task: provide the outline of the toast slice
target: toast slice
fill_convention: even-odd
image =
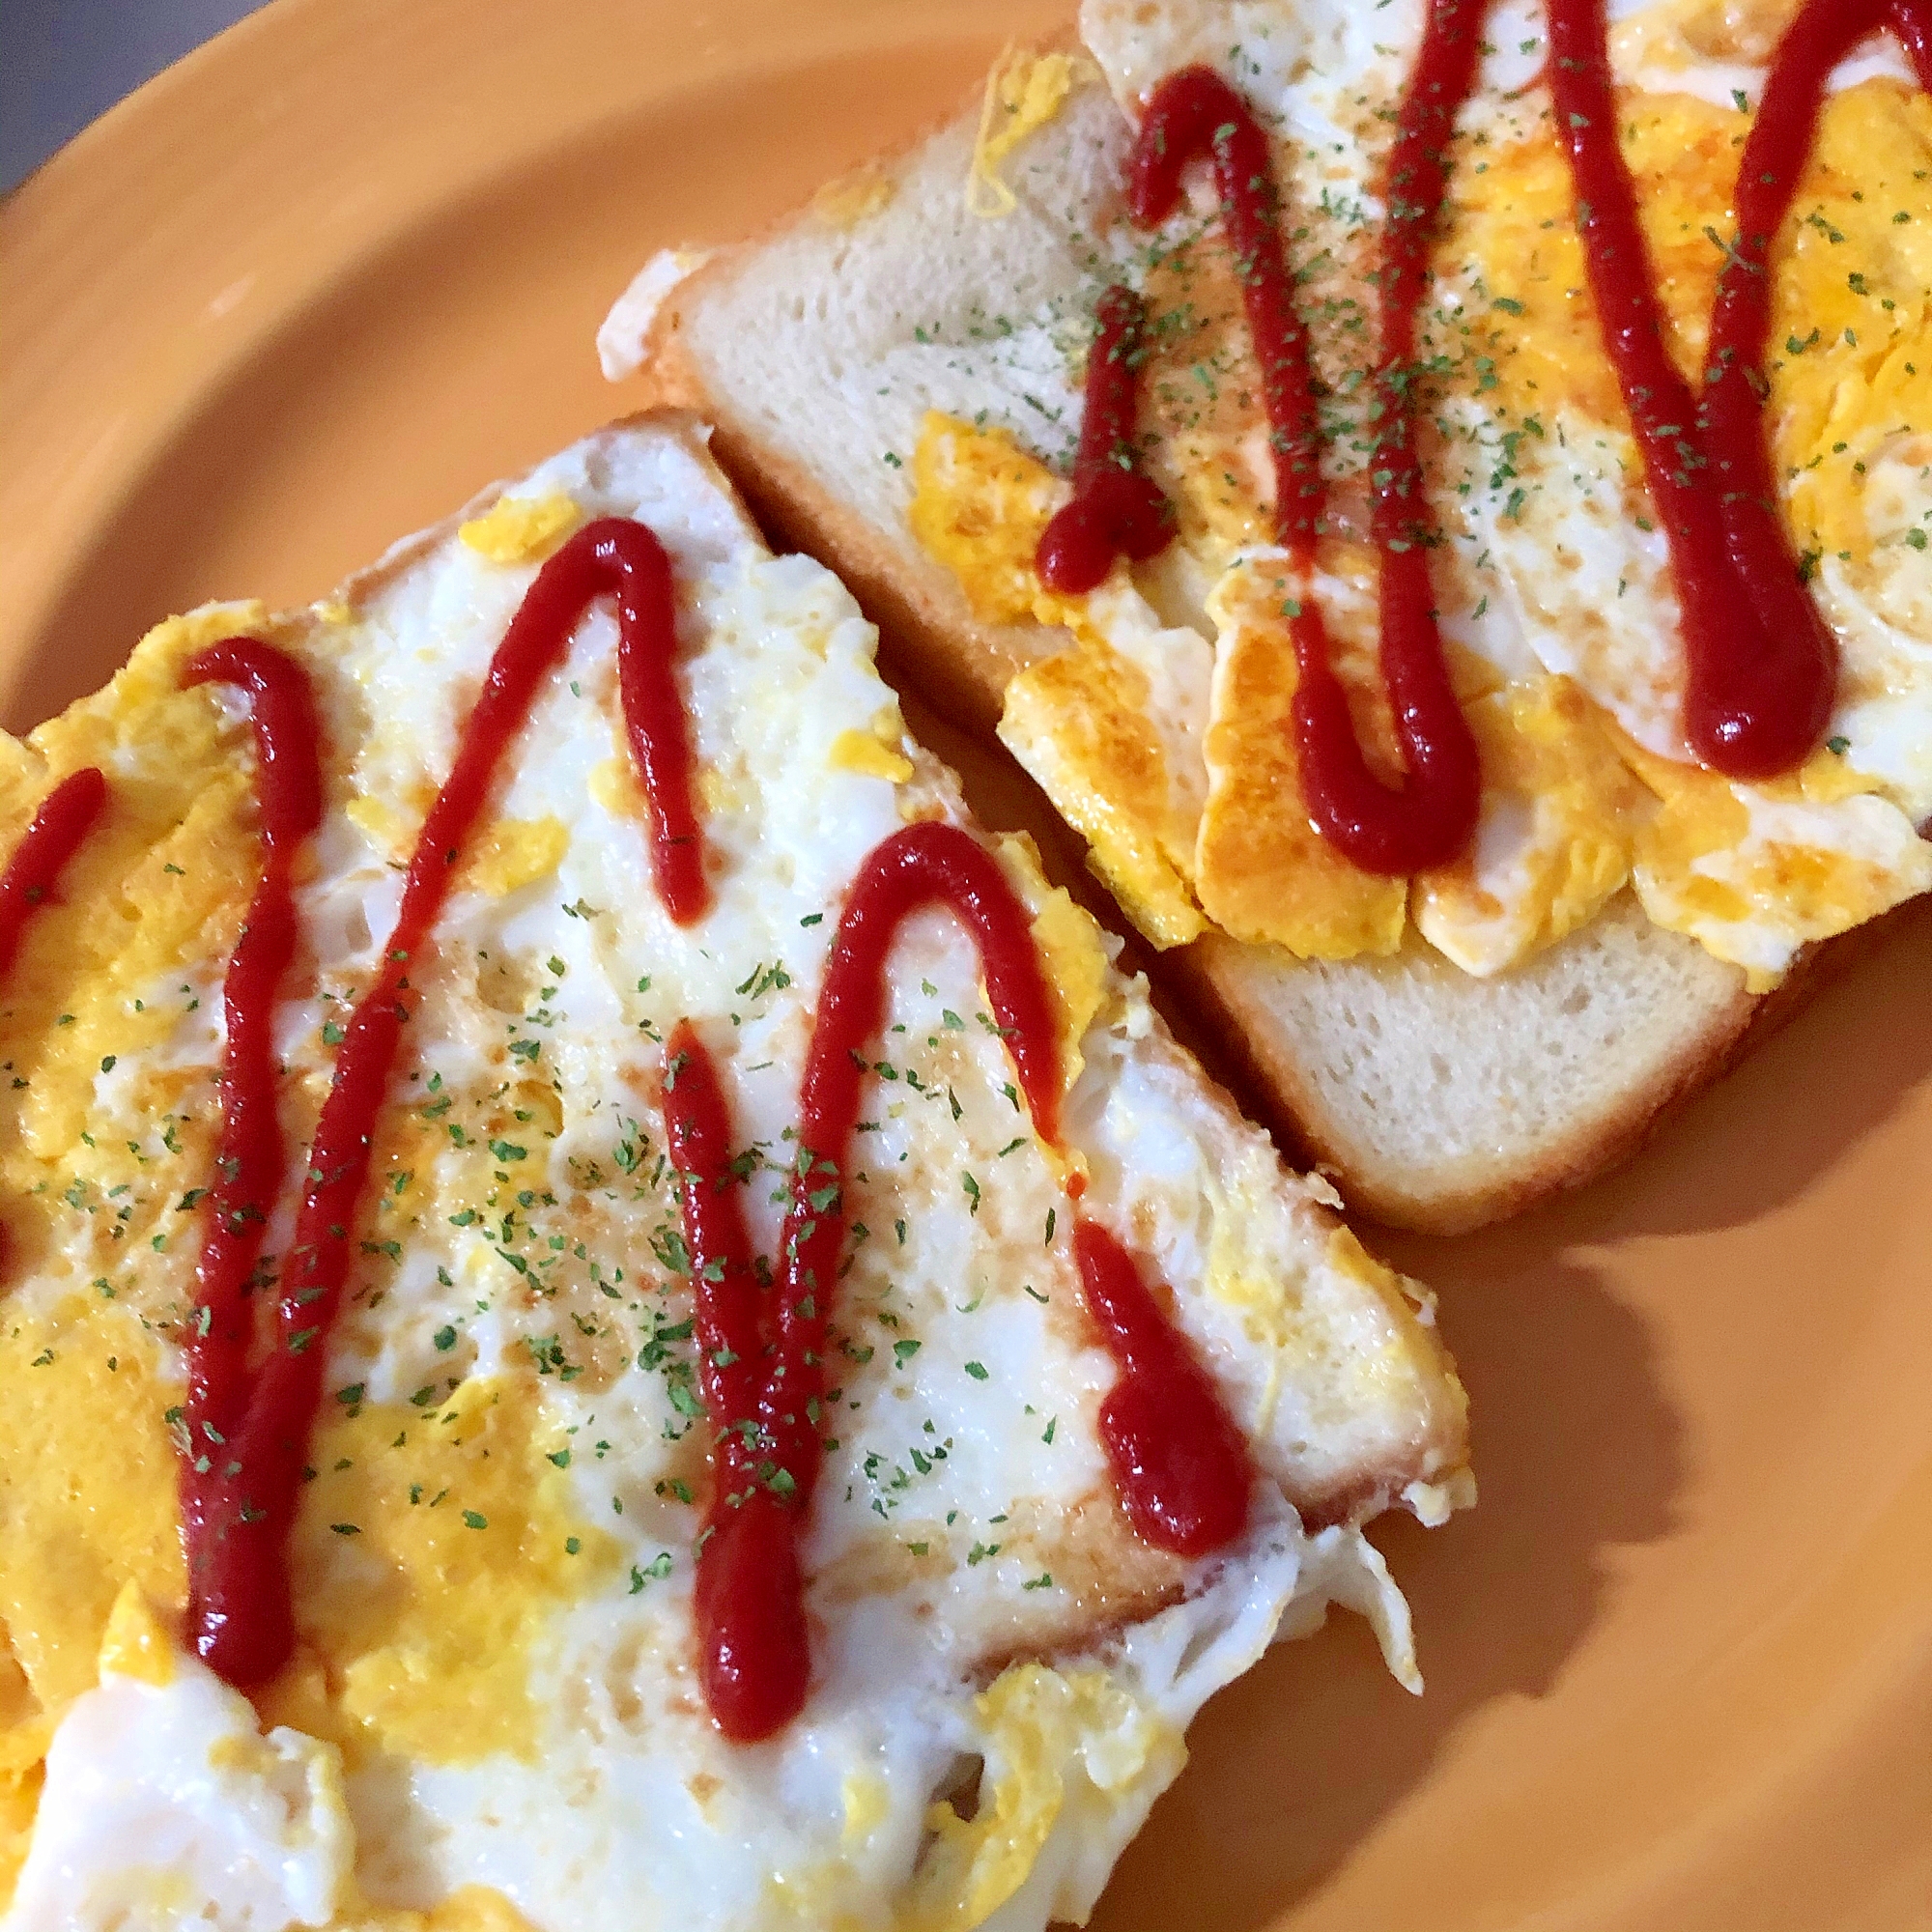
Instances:
[[[836,568],[881,625],[894,672],[982,732],[999,723],[1012,678],[1068,647],[1068,633],[1043,621],[990,621],[913,532],[914,457],[928,412],[1009,432],[1023,445],[1063,463],[1079,415],[1079,362],[1095,287],[1118,270],[1122,176],[1131,130],[1095,68],[1075,52],[1068,95],[1003,161],[1009,210],[991,220],[971,209],[961,186],[974,177],[980,105],[747,244],[718,252],[675,283],[661,260],[647,327],[619,313],[602,340],[609,374],[639,368],[651,394],[701,409],[717,426],[717,453],[768,525]],[[1806,948],[1772,1000],[1747,990],[1747,973],[1646,917],[1628,889],[1586,923],[1492,978],[1471,978],[1410,931],[1394,955],[1317,960],[1208,930],[1160,954],[1155,978],[1224,1037],[1262,1119],[1336,1177],[1350,1204],[1385,1221],[1444,1234],[1480,1225],[1597,1174],[1634,1150],[1660,1118],[1717,1074],[1754,1035],[1796,1007],[1821,949]]]
[[[668,412],[608,428],[472,503],[307,611],[216,605],[157,627],[108,687],[0,752],[0,849],[12,851],[50,788],[80,767],[105,772],[106,807],[33,919],[0,992],[8,1323],[0,1342],[0,1882],[23,1922],[149,1923],[147,1884],[200,1922],[443,1922],[700,1928],[1079,1918],[1184,1753],[1180,1731],[1211,1691],[1340,1600],[1373,1616],[1403,1681],[1417,1686],[1405,1606],[1361,1526],[1392,1504],[1435,1522],[1470,1496],[1464,1402],[1424,1292],[1373,1262],[1338,1219],[1325,1182],[1295,1177],[1173,1039],[1091,918],[1043,881],[1028,845],[977,833],[950,772],[906,733],[856,605],[817,563],[769,554],[690,418]],[[298,1176],[360,991],[381,978],[408,861],[508,628],[546,557],[600,518],[639,519],[668,551],[712,904],[680,925],[655,894],[606,599],[595,599],[537,689],[410,978],[418,999],[378,1119],[346,1304],[300,1345],[326,1350],[325,1396],[290,1545],[298,1647],[252,1708],[183,1648],[175,1466],[185,1339],[199,1331],[193,1213],[216,1151],[221,984],[260,868],[246,706],[182,674],[196,652],[246,631],[305,670],[321,723],[323,818],[293,872],[301,935],[275,1024],[283,1122]],[[699,1290],[661,1112],[687,1020],[721,1071],[756,1252],[777,1255],[803,1062],[851,880],[884,841],[942,825],[992,851],[1048,972],[1065,1085],[1060,1148],[1034,1136],[964,931],[928,913],[899,931],[842,1199],[852,1242],[833,1306],[824,1468],[804,1550],[813,1670],[804,1712],[755,1747],[721,1738],[697,1693],[693,1575],[714,1475],[692,1312]],[[1074,1205],[1132,1251],[1260,1469],[1245,1529],[1211,1556],[1176,1554],[1135,1534],[1108,1478],[1096,1419],[1117,1373],[1082,1310]],[[264,1280],[295,1236],[270,1215]]]

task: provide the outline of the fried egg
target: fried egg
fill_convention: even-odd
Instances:
[[[964,817],[952,779],[907,735],[857,606],[823,568],[766,553],[691,432],[640,422],[593,437],[302,613],[216,605],[157,626],[107,688],[0,753],[0,838],[12,843],[51,783],[84,763],[106,771],[111,802],[0,987],[0,1210],[9,1239],[0,1323],[0,1889],[9,1932],[185,1927],[443,1932],[1032,1926],[1086,1914],[1119,1852],[1184,1761],[1183,1728],[1207,1696],[1335,1600],[1370,1616],[1401,1679],[1416,1682],[1406,1606],[1359,1522],[1389,1498],[1358,1485],[1377,1468],[1431,1521],[1466,1497],[1461,1398],[1422,1291],[1377,1265],[1337,1223],[1324,1183],[1293,1179],[1172,1044],[1109,941],[1014,838],[1000,845],[1054,985],[1084,1198],[1157,1274],[1265,1476],[1244,1539],[1213,1562],[1188,1562],[1139,1543],[1113,1496],[1095,1421],[1116,1371],[1080,1307],[1062,1169],[1032,1133],[966,938],[938,915],[905,928],[850,1191],[856,1248],[838,1295],[833,1436],[806,1548],[815,1674],[804,1716],[764,1745],[731,1746],[709,1719],[697,1677],[691,1586],[709,1477],[689,1272],[657,1103],[664,1035],[690,1017],[718,1058],[746,1151],[754,1235],[773,1253],[815,994],[846,888],[867,852],[910,819]],[[615,617],[594,605],[538,696],[442,917],[377,1134],[351,1294],[335,1325],[290,1556],[298,1641],[290,1666],[249,1703],[185,1647],[176,1463],[199,1218],[218,1121],[222,977],[260,868],[246,715],[221,687],[177,685],[195,648],[245,630],[296,656],[314,681],[324,736],[325,817],[296,885],[305,940],[276,1019],[287,1135],[307,1146],[351,1008],[395,921],[404,864],[503,634],[545,554],[590,518],[639,516],[670,552],[715,906],[682,927],[658,903],[615,686]],[[270,1266],[291,1238],[287,1204],[269,1226]]]
[[[1255,362],[1208,183],[1155,235],[1094,214],[1089,297],[1119,276],[1144,289],[1152,315],[1140,388],[1149,465],[1178,508],[1179,539],[1154,565],[1123,564],[1088,599],[1047,597],[1025,584],[1027,550],[1059,501],[1086,345],[1065,304],[1009,318],[990,357],[1034,370],[1050,344],[1065,352],[1059,380],[1032,385],[1054,418],[1052,432],[1013,436],[1007,412],[930,414],[916,460],[915,530],[981,611],[1063,625],[1072,643],[1020,672],[1009,690],[1002,736],[1092,845],[1094,866],[1155,945],[1181,944],[1206,924],[1318,958],[1390,952],[1410,926],[1466,972],[1494,974],[1579,927],[1627,886],[1657,923],[1690,935],[1766,991],[1800,952],[1932,885],[1932,108],[1889,38],[1879,36],[1836,70],[1792,216],[1776,244],[1769,424],[1793,540],[1843,656],[1827,743],[1797,775],[1769,784],[1732,783],[1696,766],[1683,736],[1684,657],[1675,591],[1627,413],[1594,315],[1547,84],[1542,9],[1517,0],[1490,11],[1479,82],[1462,116],[1421,349],[1425,464],[1444,543],[1431,560],[1453,677],[1484,757],[1482,819],[1470,851],[1441,872],[1390,886],[1329,853],[1308,824],[1288,729],[1295,674],[1281,610],[1290,595],[1320,599],[1369,762],[1400,778],[1375,660],[1374,553],[1366,547],[1380,171],[1425,17],[1421,0],[1364,9],[1334,0],[1084,0],[1081,38],[1129,118],[1163,75],[1201,61],[1241,89],[1270,132],[1325,408],[1331,518],[1313,582],[1292,583],[1271,537],[1272,469]],[[1623,95],[1623,137],[1674,353],[1688,374],[1698,367],[1743,141],[1793,0],[1614,0],[1610,55]],[[1182,699],[1155,688],[1141,639],[1189,631],[1165,676]],[[1282,585],[1271,613],[1258,582]]]

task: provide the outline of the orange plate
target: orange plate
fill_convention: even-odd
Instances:
[[[1435,1284],[1475,1405],[1482,1508],[1439,1533],[1396,1523],[1382,1539],[1416,1609],[1430,1693],[1412,1703],[1383,1675],[1353,1618],[1274,1653],[1196,1725],[1192,1765],[1127,1856],[1095,1921],[1111,1929],[1606,1932],[1892,1932],[1932,1919],[1932,919],[1907,917],[1871,959],[1618,1178],[1503,1230],[1458,1242],[1390,1241],[1401,1262]],[[1041,0],[280,0],[112,112],[0,208],[7,327],[0,347],[0,653],[8,724],[22,727],[101,682],[152,620],[216,594],[305,600],[409,530],[625,407],[598,376],[591,340],[608,302],[658,244],[738,234],[957,98],[1004,38],[1056,22]]]

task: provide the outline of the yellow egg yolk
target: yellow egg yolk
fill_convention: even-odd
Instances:
[[[0,793],[0,824],[22,830],[47,789],[76,768],[97,764],[110,773],[111,806],[67,867],[60,892],[31,922],[0,1005],[0,1176],[22,1208],[9,1214],[13,1236],[28,1265],[41,1254],[57,1197],[74,1182],[91,1189],[111,1166],[85,1132],[92,1078],[166,1037],[180,1014],[151,997],[181,963],[233,944],[260,865],[251,782],[240,741],[209,688],[179,689],[182,666],[204,645],[266,623],[260,605],[213,608],[156,627],[107,686],[35,731],[27,742],[41,760],[16,764]],[[169,1075],[144,1073],[143,1110],[160,1120],[176,1098]],[[131,1239],[153,1203],[134,1217],[110,1210],[123,1242]]]
[[[1070,1805],[1104,1813],[1148,1787],[1162,1788],[1185,1763],[1186,1748],[1180,1733],[1121,1685],[1094,1669],[1063,1673],[1042,1663],[1010,1665],[975,1702],[987,1735],[986,1769],[977,1809],[970,1822],[943,1801],[929,1807],[925,1824],[936,1840],[923,1862],[898,1918],[900,1932],[944,1932],[980,1925],[1021,1888],[1061,1814]]]
[[[459,885],[497,899],[554,874],[569,848],[569,831],[555,815],[530,820],[498,818],[487,821],[469,839],[459,863]],[[363,794],[349,799],[344,814],[392,865],[408,866],[434,794],[421,798],[422,812],[410,818],[377,796]]]
[[[1691,934],[1716,954],[1745,966],[1748,990],[1768,992],[1780,977],[1752,958],[1743,934],[1734,942],[1725,929],[1744,925],[1756,906],[1772,902],[1802,942],[1828,939],[1875,918],[1911,893],[1932,889],[1932,843],[1911,838],[1903,827],[1860,848],[1827,847],[1808,834],[1813,821],[1805,808],[1872,796],[1876,789],[1828,749],[1815,754],[1799,773],[1773,784],[1747,788],[1698,767],[1675,764],[1624,741],[1623,756],[1659,803],[1639,823],[1633,849],[1633,874],[1640,900],[1655,922]]]
[[[177,1609],[185,1598],[185,1577],[178,1531],[176,1450],[168,1420],[181,1392],[157,1377],[157,1346],[136,1316],[99,1296],[71,1296],[41,1316],[0,1306],[0,1900],[25,1856],[38,1800],[41,1763],[58,1718],[72,1699],[95,1684],[103,1637],[118,1624],[124,1650],[136,1642],[130,1612],[115,1615],[125,1589],[155,1605]]]
[[[138,1583],[131,1576],[123,1585],[111,1609],[99,1653],[99,1669],[133,1679],[156,1688],[164,1688],[175,1679],[176,1634],[158,1615]]]
[[[438,1403],[384,1404],[337,1398],[309,1445],[316,1477],[304,1490],[290,1554],[301,1651],[287,1676],[262,1699],[265,1712],[355,1751],[386,1749],[420,1762],[466,1762],[499,1750],[528,1755],[537,1748],[539,1716],[527,1685],[530,1651],[555,1609],[610,1577],[615,1555],[611,1539],[575,1514],[566,1473],[548,1459],[562,1447],[540,1442],[533,1381],[474,1376]]]
[[[1643,818],[1644,794],[1619,756],[1618,740],[1605,726],[1603,715],[1569,679],[1544,675],[1464,702],[1464,709],[1479,747],[1485,798],[1482,824],[1470,852],[1413,882],[1410,907],[1416,925],[1444,954],[1473,973],[1489,972],[1554,943],[1592,920],[1630,878],[1633,845]]]
[[[1010,213],[1017,203],[1000,173],[1001,164],[1029,135],[1057,116],[1080,71],[1073,58],[1061,52],[1038,53],[1013,47],[1003,56],[988,75],[968,180],[968,206],[975,214],[995,218]]]
[[[1084,1065],[1081,1044],[1103,1004],[1108,959],[1096,922],[1064,890],[1048,884],[1032,839],[1024,834],[1002,837],[998,846],[1005,868],[1032,914],[1032,934],[1054,1010],[1064,1093],[1071,1088]]]
[[[1005,624],[1030,618],[1069,631],[1071,646],[1022,670],[1008,689],[1000,735],[1027,763],[1026,745],[1052,743],[1059,768],[1049,791],[1063,813],[1088,840],[1094,869],[1158,946],[1180,944],[1200,933],[1203,923],[1185,873],[1193,828],[1177,823],[1166,755],[1147,717],[1149,695],[1145,674],[1116,651],[1092,614],[1093,598],[1065,596],[1041,585],[1033,562],[1045,525],[1068,494],[1066,487],[1004,431],[986,431],[935,412],[927,414],[914,457],[913,529],[925,549],[952,571],[978,616]],[[1124,566],[1116,565],[1116,582],[1125,583]]]
[[[557,1446],[543,1438],[532,1380],[476,1377],[424,1405],[335,1402],[310,1445],[316,1478],[305,1488],[291,1554],[301,1640],[295,1664],[257,1700],[266,1722],[289,1721],[355,1754],[387,1749],[419,1761],[453,1762],[537,1749],[541,1716],[528,1689],[532,1650],[559,1606],[609,1582],[614,1560],[610,1537],[577,1518]],[[75,1296],[42,1318],[14,1315],[0,1331],[0,1877],[10,1882],[31,1833],[41,1760],[58,1717],[104,1666],[161,1683],[173,1662],[164,1626],[185,1601],[176,1486],[180,1388],[157,1378],[156,1340],[118,1301]]]
[[[913,777],[913,765],[899,748],[903,738],[903,725],[895,706],[885,706],[866,730],[854,727],[841,731],[831,746],[830,760],[832,768],[899,783]]]
[[[1860,562],[1873,545],[1861,509],[1869,458],[1899,424],[1932,428],[1932,206],[1924,186],[1932,167],[1932,101],[1920,91],[1876,77],[1827,99],[1789,221],[1776,241],[1768,421],[1799,549]],[[1623,428],[1629,421],[1594,312],[1573,216],[1570,173],[1546,114],[1522,140],[1463,150],[1439,259],[1450,265],[1473,264],[1490,304],[1482,381],[1492,381],[1495,407],[1521,418],[1564,405],[1601,423]],[[1688,380],[1699,372],[1748,117],[1686,95],[1632,97],[1619,123],[1673,356]]]
[[[1211,781],[1193,863],[1204,912],[1234,938],[1281,943],[1303,956],[1336,958],[1395,952],[1406,926],[1406,881],[1371,874],[1356,867],[1315,829],[1300,799],[1300,768],[1292,718],[1297,667],[1285,610],[1307,586],[1289,581],[1280,568],[1237,567],[1218,585],[1213,609],[1221,631],[1214,708],[1205,749]],[[1358,650],[1344,656],[1358,731],[1385,761],[1399,765],[1392,728],[1369,655]]]
[[[569,497],[559,494],[533,499],[502,497],[482,516],[461,525],[458,537],[469,548],[492,562],[508,565],[546,557],[582,522],[582,513]]]
[[[563,823],[554,815],[528,821],[498,819],[486,826],[465,851],[460,877],[463,884],[498,898],[554,873],[569,846],[569,835]]]

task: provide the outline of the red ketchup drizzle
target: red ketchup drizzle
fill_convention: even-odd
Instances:
[[[1918,0],[1809,0],[1781,40],[1741,159],[1736,194],[1738,234],[1719,279],[1699,396],[1678,373],[1663,337],[1654,281],[1620,145],[1603,0],[1551,0],[1549,75],[1558,127],[1568,146],[1593,298],[1668,538],[1687,650],[1686,736],[1704,763],[1733,779],[1764,779],[1799,765],[1824,734],[1834,702],[1838,643],[1804,586],[1778,504],[1761,403],[1774,290],[1768,251],[1797,190],[1831,71],[1861,38],[1893,23],[1923,83],[1932,87],[1932,14]]]
[[[1890,24],[1918,76],[1920,87],[1932,93],[1932,8],[1924,4],[1924,0],[1894,0]]]
[[[228,967],[224,987],[225,1043],[220,1082],[221,1126],[213,1179],[204,1195],[196,1305],[187,1342],[185,1417],[189,1446],[183,1460],[182,1492],[187,1544],[197,1548],[206,1536],[213,1476],[226,1465],[227,1445],[245,1403],[247,1357],[253,1335],[251,1290],[267,1226],[284,1186],[284,1145],[279,1123],[273,1023],[278,991],[299,936],[291,874],[297,854],[320,822],[322,804],[318,722],[305,668],[278,648],[240,636],[198,652],[183,669],[182,684],[224,683],[248,692],[257,755],[256,782],[264,870]]]
[[[84,766],[61,781],[42,803],[0,877],[0,976],[11,970],[29,922],[41,907],[54,900],[61,873],[91,831],[106,803],[107,782],[100,769]]]
[[[724,1341],[729,1371],[706,1365],[704,1388],[718,1431],[718,1477],[698,1559],[696,1589],[701,1678],[714,1718],[726,1736],[743,1743],[769,1736],[804,1707],[810,1674],[799,1544],[824,1456],[818,1427],[828,1323],[848,1229],[841,1189],[865,1082],[873,1070],[865,1051],[885,1023],[888,952],[903,921],[931,906],[951,910],[975,938],[991,1006],[1041,1140],[1058,1144],[1060,1066],[1052,1006],[1026,912],[989,852],[957,827],[923,822],[895,835],[872,852],[851,888],[828,962],[804,1077],[794,1174],[775,1311],[760,1306],[727,1158],[728,1123],[710,1065],[688,1027],[674,1037],[666,1083],[667,1130],[681,1176],[686,1236],[699,1294],[698,1329],[708,1352]],[[1243,1526],[1252,1478],[1245,1449],[1207,1378],[1109,1235],[1082,1223],[1076,1233],[1083,1287],[1122,1376],[1103,1411],[1104,1442],[1127,1516],[1147,1540],[1192,1556],[1221,1546]]]
[[[702,912],[708,897],[690,785],[690,743],[668,663],[676,640],[669,563],[655,536],[640,525],[611,518],[588,525],[544,564],[504,637],[412,858],[398,917],[374,981],[351,1016],[312,1147],[271,1346],[254,1375],[224,1462],[211,1469],[200,1525],[190,1543],[189,1629],[200,1656],[229,1682],[245,1689],[271,1677],[292,1652],[294,1629],[286,1553],[309,1435],[319,1404],[328,1333],[353,1264],[354,1232],[377,1122],[402,1037],[418,997],[410,977],[447,897],[463,847],[488,803],[500,759],[526,718],[542,678],[557,664],[585,607],[601,592],[615,592],[620,627],[620,689],[633,750],[651,788],[657,888],[673,919],[685,923]]]
[[[1390,164],[1379,275],[1381,327],[1372,529],[1379,559],[1380,667],[1408,772],[1401,789],[1386,787],[1368,767],[1332,661],[1323,618],[1312,597],[1304,596],[1290,618],[1297,664],[1294,719],[1304,800],[1317,830],[1358,867],[1380,874],[1405,875],[1446,863],[1467,847],[1480,805],[1480,770],[1474,741],[1449,681],[1435,616],[1426,552],[1437,537],[1425,493],[1408,395],[1417,311],[1427,286],[1430,243],[1445,189],[1448,143],[1456,112],[1472,85],[1480,45],[1482,0],[1433,0],[1420,56],[1402,103]],[[1166,77],[1151,97],[1131,159],[1130,207],[1143,226],[1164,220],[1179,202],[1184,169],[1197,157],[1211,157],[1262,378],[1276,474],[1277,535],[1305,581],[1312,573],[1326,501],[1321,431],[1306,331],[1297,310],[1278,230],[1279,197],[1268,141],[1242,96],[1211,70],[1195,66]]]
[[[1160,553],[1176,526],[1173,508],[1156,485],[1140,470],[1134,436],[1138,364],[1141,358],[1146,310],[1139,295],[1118,283],[1104,292],[1096,310],[1096,333],[1087,360],[1083,419],[1073,470],[1074,497],[1049,522],[1037,551],[1036,569],[1042,582],[1060,592],[1078,595],[1092,590],[1105,579],[1117,554],[1141,562]]]
[[[54,900],[60,875],[99,816],[107,798],[107,783],[100,769],[85,766],[62,781],[43,800],[0,877],[0,980],[11,971],[28,923],[41,907]],[[7,1261],[9,1236],[5,1225],[0,1223],[0,1266]]]
[[[695,1597],[701,1680],[709,1708],[724,1734],[743,1743],[769,1736],[802,1707],[810,1675],[810,1642],[804,1609],[804,1580],[795,1530],[797,1496],[781,1499],[797,1471],[780,1466],[760,1433],[758,1418],[776,1351],[743,1211],[741,1176],[731,1168],[731,1122],[713,1061],[688,1021],[668,1037],[663,1088],[663,1111],[695,1284],[700,1388],[714,1427],[713,1490],[697,1569]]]

